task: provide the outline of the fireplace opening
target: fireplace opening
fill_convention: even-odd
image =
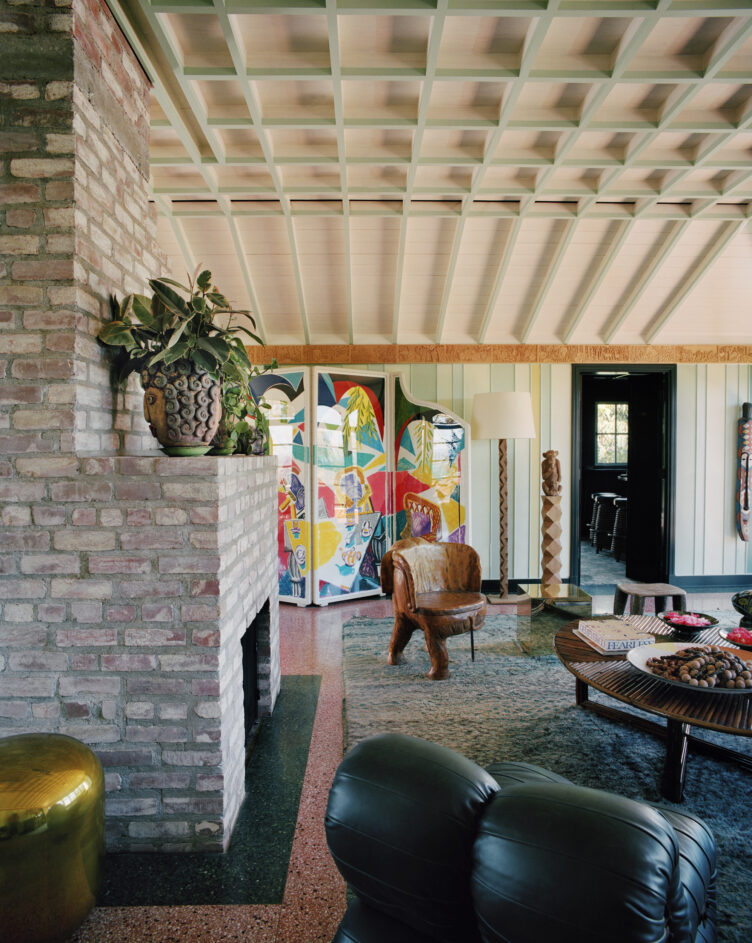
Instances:
[[[259,657],[259,638],[268,639],[270,614],[269,600],[267,599],[241,638],[241,647],[243,663],[243,683],[245,738],[246,754],[250,754],[258,732],[259,724],[259,705],[260,693],[258,673]]]

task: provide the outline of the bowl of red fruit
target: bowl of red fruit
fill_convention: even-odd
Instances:
[[[691,635],[714,626],[718,625],[719,620],[712,616],[698,612],[667,611],[657,614],[657,618],[673,629],[676,634]]]
[[[719,634],[734,645],[747,650],[752,650],[752,631],[742,626],[740,626],[732,629],[725,628],[719,629]]]

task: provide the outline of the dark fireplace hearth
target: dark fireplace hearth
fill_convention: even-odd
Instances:
[[[260,693],[258,673],[259,653],[259,638],[265,639],[269,637],[270,606],[268,598],[253,620],[249,625],[241,639],[241,645],[243,665],[243,690],[246,751],[250,752],[257,733],[259,718],[259,705]]]

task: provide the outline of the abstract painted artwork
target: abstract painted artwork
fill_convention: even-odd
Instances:
[[[278,570],[280,599],[305,604],[311,602],[310,518],[308,500],[310,485],[310,453],[308,443],[307,417],[308,393],[308,371],[299,369],[264,374],[253,379],[251,385],[252,394],[258,403],[263,397],[269,405],[268,416],[271,440],[270,449],[278,463]]]
[[[391,544],[402,537],[419,535],[435,541],[464,543],[468,540],[469,436],[466,423],[440,406],[412,400],[402,381],[383,373],[313,368],[290,368],[264,374],[251,381],[254,399],[267,401],[272,453],[278,461],[278,572],[280,600],[305,605],[311,602],[319,604],[380,593],[380,559]]]
[[[395,416],[394,437],[395,470],[393,478],[395,526],[394,540],[418,535],[432,541],[465,543],[467,522],[467,446],[469,442],[466,425],[459,418],[435,405],[418,403],[410,398],[400,378],[395,378],[394,407]]]
[[[385,417],[387,377],[383,374],[359,375],[355,373],[315,370],[314,374],[315,394],[315,499],[313,549],[315,569],[314,602],[327,602],[344,596],[351,597],[379,592],[379,564],[387,544],[388,486]]]

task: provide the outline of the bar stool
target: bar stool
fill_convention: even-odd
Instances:
[[[605,492],[596,492],[591,494],[592,506],[590,522],[588,526],[589,538],[591,545],[596,545],[596,534],[598,523],[598,516],[602,500],[614,499],[619,496],[615,493]]]
[[[615,512],[615,507],[614,502],[618,496],[614,494],[603,494],[599,496],[595,535],[595,549],[597,554],[602,549],[610,549],[611,541],[611,532],[613,527]]]
[[[626,546],[627,526],[627,497],[619,497],[614,499],[615,514],[611,535],[611,542],[610,549],[617,561],[620,561],[622,553]]]
[[[671,597],[673,609],[677,611],[686,611],[686,592],[680,588],[666,583],[643,583],[619,582],[615,591],[613,609],[614,614],[624,614],[628,598],[631,597],[629,610],[630,614],[644,614],[645,598],[654,598],[655,612],[665,611],[667,598]]]

